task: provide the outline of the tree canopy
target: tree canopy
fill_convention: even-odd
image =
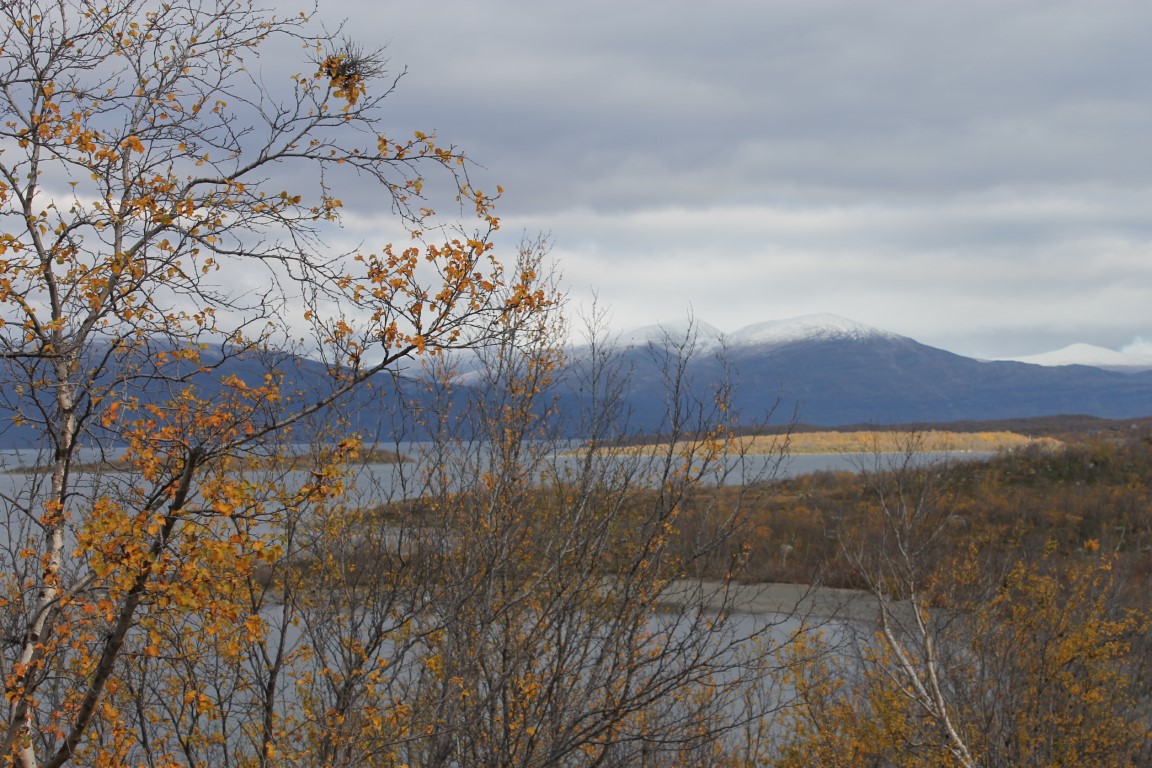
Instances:
[[[6,427],[23,434],[38,457],[25,485],[5,496],[3,545],[6,717],[3,751],[23,765],[61,766],[86,748],[92,764],[120,764],[122,723],[108,697],[123,686],[126,659],[158,654],[157,643],[135,637],[170,611],[201,614],[207,635],[254,631],[228,599],[228,577],[241,584],[268,555],[251,533],[264,503],[290,507],[324,495],[321,482],[274,488],[242,480],[231,463],[290,436],[292,429],[407,357],[486,341],[509,314],[530,314],[549,302],[529,264],[497,259],[490,236],[499,227],[491,196],[472,185],[465,155],[421,130],[394,136],[382,132],[383,104],[395,83],[381,54],[329,33],[305,15],[283,17],[252,2],[19,0],[0,5],[0,350]],[[403,240],[349,252],[335,252],[324,235],[341,222],[344,193],[366,196],[402,226]],[[325,362],[326,384],[299,391],[287,386],[275,352],[303,350]],[[427,174],[446,179],[471,223],[440,222],[423,193]],[[297,73],[263,75],[260,55],[271,49],[297,52]],[[85,470],[86,462],[115,462],[114,475]],[[242,376],[228,362],[254,361]]]

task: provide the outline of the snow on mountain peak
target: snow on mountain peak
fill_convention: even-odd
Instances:
[[[620,341],[622,347],[642,347],[650,344],[663,345],[667,343],[678,345],[694,336],[696,350],[709,349],[719,345],[723,336],[722,332],[710,324],[694,319],[662,323],[642,327],[624,334]]]
[[[898,335],[833,314],[823,313],[765,322],[745,326],[727,337],[728,342],[734,346],[755,345],[781,345],[801,341],[824,340],[862,340],[872,338],[897,339]]]
[[[679,344],[691,334],[695,334],[695,347],[698,351],[714,349],[723,344],[731,347],[752,346],[779,346],[802,341],[843,340],[861,340],[874,338],[893,339],[901,338],[896,334],[863,324],[835,314],[823,313],[758,323],[746,326],[730,334],[724,334],[716,328],[699,320],[683,321],[645,326],[624,334],[620,341],[623,347],[636,347],[651,344],[662,345],[666,343]]]
[[[1135,371],[1152,369],[1152,355],[1122,352],[1090,344],[1078,343],[1050,352],[1013,358],[1010,360],[1048,367],[1070,365],[1083,365],[1106,369]]]

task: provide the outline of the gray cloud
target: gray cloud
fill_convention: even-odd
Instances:
[[[1152,6],[1137,1],[977,0],[962,2],[811,0],[712,3],[642,0],[550,4],[508,0],[379,6],[366,0],[343,0],[325,5],[324,13],[348,16],[348,31],[369,43],[387,44],[393,63],[410,71],[391,101],[396,132],[433,128],[481,162],[483,186],[504,185],[506,228],[549,231],[576,299],[586,300],[594,288],[624,326],[681,316],[688,309],[727,331],[763,319],[830,310],[975,355],[1023,354],[1082,340],[1118,347],[1152,331],[1152,233],[1148,224],[1152,203],[1152,85],[1146,33],[1152,26]]]

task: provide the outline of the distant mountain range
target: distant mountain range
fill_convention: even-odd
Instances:
[[[1078,413],[1111,419],[1152,415],[1152,360],[1145,361],[1085,345],[1040,357],[1033,362],[973,359],[919,343],[913,339],[834,315],[814,315],[751,325],[725,336],[703,322],[696,326],[696,354],[685,370],[696,383],[714,379],[720,368],[715,356],[722,351],[734,373],[735,403],[745,419],[754,420],[775,406],[774,420],[794,417],[803,422],[818,425],[861,423],[880,424],[1018,418]],[[634,373],[628,397],[638,426],[650,429],[659,419],[656,407],[664,398],[657,390],[660,376],[652,354],[665,340],[683,341],[685,327],[652,326],[624,335],[622,356]]]
[[[1014,358],[1011,360],[1045,366],[1086,365],[1105,369],[1131,372],[1147,370],[1152,370],[1152,354],[1138,354],[1118,351],[1093,345],[1078,343],[1051,352]]]
[[[617,424],[631,433],[657,433],[667,429],[669,362],[690,349],[676,376],[690,399],[709,404],[715,384],[727,375],[732,385],[732,402],[743,425],[794,421],[820,426],[997,420],[1063,415],[1083,415],[1111,419],[1130,419],[1152,415],[1152,363],[1083,344],[1033,358],[1030,362],[972,359],[834,315],[815,315],[756,324],[726,335],[705,323],[645,327],[624,335],[617,344],[613,366],[626,377],[620,392],[626,415]],[[346,399],[339,408],[351,428],[371,439],[389,440],[412,408],[438,408],[428,393],[430,388],[407,376],[382,376],[378,386]],[[567,435],[581,436],[580,413],[589,410],[588,349],[573,348],[571,369],[560,376],[552,392]],[[276,359],[273,364],[286,375],[285,387],[304,392],[322,392],[327,385],[322,366],[306,359]],[[35,437],[29,428],[12,423],[12,414],[0,414],[0,447],[27,447]],[[265,370],[258,360],[238,358],[219,367],[218,376],[235,375],[259,384]],[[461,374],[456,404],[465,403],[468,389],[483,398],[476,375]],[[421,432],[403,431],[403,439],[421,439]]]

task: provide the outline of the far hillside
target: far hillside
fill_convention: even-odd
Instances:
[[[743,542],[748,556],[742,579],[752,582],[819,583],[836,587],[865,588],[843,545],[846,535],[857,541],[885,536],[878,506],[895,499],[921,518],[940,520],[930,547],[941,555],[972,549],[990,563],[1046,557],[1075,561],[1087,552],[1107,553],[1117,559],[1117,573],[1136,594],[1147,587],[1152,570],[1152,425],[1148,420],[1121,430],[1073,419],[1062,424],[1049,423],[1044,427],[1062,436],[1059,445],[1047,437],[1024,447],[1002,451],[990,459],[936,464],[891,462],[885,471],[819,473],[776,481],[755,488],[714,490],[698,504],[747,502],[750,491],[758,501]],[[690,538],[697,534],[688,527],[683,533]]]
[[[920,343],[914,339],[831,315],[817,315],[752,325],[725,337],[702,322],[696,329],[650,327],[625,336],[617,360],[630,379],[624,393],[635,432],[661,432],[664,385],[675,370],[682,384],[707,403],[717,383],[727,377],[733,396],[732,406],[745,423],[760,423],[769,417],[778,422],[798,421],[825,428],[848,424],[887,425],[921,423],[937,425],[959,422],[1043,418],[1075,413],[1103,419],[1130,419],[1152,415],[1152,370],[1117,371],[1086,365],[1043,366],[1015,361],[978,360]],[[586,350],[574,349],[576,375],[556,387],[562,409],[571,413],[590,396],[583,387],[592,358]]]

